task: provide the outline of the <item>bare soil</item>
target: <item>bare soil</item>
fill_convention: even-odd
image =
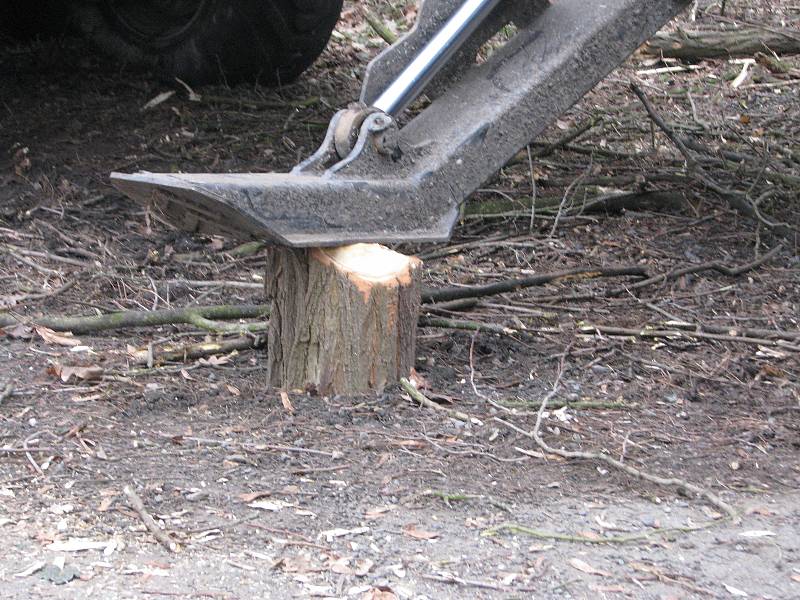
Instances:
[[[704,60],[685,72],[649,75],[640,71],[662,65],[638,54],[553,127],[545,138],[553,142],[590,115],[604,115],[605,124],[544,158],[509,167],[472,200],[450,245],[399,248],[424,258],[428,285],[478,284],[573,267],[642,264],[652,275],[709,261],[742,266],[783,243],[776,256],[737,278],[709,269],[608,298],[605,291],[636,282],[633,278],[576,278],[489,299],[446,317],[507,326],[509,335],[431,327],[419,329],[417,369],[428,397],[470,415],[469,423],[418,406],[396,387],[377,397],[342,398],[292,391],[285,400],[267,386],[263,348],[148,368],[131,360],[129,349],[205,340],[209,335],[184,324],[83,335],[77,348],[46,339],[29,327],[6,328],[0,338],[0,593],[3,598],[675,598],[800,598],[800,264],[796,244],[735,213],[724,200],[687,177],[681,156],[651,124],[626,83],[635,80],[674,127],[724,146],[734,140],[780,157],[784,179],[774,182],[715,162],[708,172],[733,186],[773,186],[768,216],[798,227],[797,195],[790,183],[800,170],[798,82],[753,81],[733,89],[729,73],[742,65]],[[240,255],[235,241],[177,232],[116,192],[107,182],[110,171],[284,171],[317,148],[333,111],[355,97],[364,63],[382,46],[360,19],[363,7],[350,6],[329,50],[301,81],[278,90],[249,87],[204,89],[196,102],[182,89],[108,64],[75,39],[5,47],[0,60],[0,307],[21,317],[263,302],[264,251]],[[535,442],[497,420],[528,430],[560,375],[553,401],[568,405],[544,414],[542,435],[553,447],[606,453],[640,469],[705,486],[740,511],[741,522],[726,520],[717,508],[687,492],[643,482],[596,461],[537,456]],[[570,210],[601,193],[617,190],[667,192],[674,200],[605,213]],[[792,2],[728,2],[728,17],[777,27],[798,22]],[[600,327],[665,329],[675,322],[783,333],[658,336],[602,334]],[[122,492],[130,485],[180,550],[171,553],[154,539]],[[530,217],[531,176],[539,197],[561,198],[576,180],[560,216],[545,211]],[[61,381],[59,367],[102,367],[101,379]],[[718,5],[701,2],[700,25],[720,26]],[[403,29],[414,11],[382,7]],[[147,111],[144,104],[171,88],[177,93]],[[72,551],[73,540],[106,543],[100,548]],[[518,210],[489,210],[498,199],[518,204]]]

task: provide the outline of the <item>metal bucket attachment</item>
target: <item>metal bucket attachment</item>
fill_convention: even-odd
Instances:
[[[690,2],[686,0],[560,0],[556,2],[509,0],[492,5],[448,53],[446,63],[424,73],[431,103],[400,129],[391,114],[372,108],[457,15],[466,3],[460,0],[426,0],[413,31],[374,59],[368,68],[359,105],[337,113],[318,152],[288,174],[111,174],[112,184],[134,199],[152,206],[177,226],[188,230],[261,240],[297,247],[338,245],[355,242],[443,241],[449,238],[464,200]],[[476,49],[503,26],[513,22],[517,33],[482,64],[475,64]],[[400,110],[408,101],[408,93],[384,110]]]

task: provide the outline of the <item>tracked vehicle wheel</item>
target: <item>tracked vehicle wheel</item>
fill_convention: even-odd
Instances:
[[[190,84],[217,83],[233,84],[242,81],[256,81],[270,86],[290,82],[306,69],[323,50],[340,13],[342,0],[133,0],[80,0],[74,3],[74,20],[83,33],[103,50],[127,64],[157,69],[166,78],[178,77]]]

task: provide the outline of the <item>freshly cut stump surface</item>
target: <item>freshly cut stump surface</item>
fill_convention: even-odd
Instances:
[[[269,249],[266,278],[266,293],[273,303],[268,327],[268,376],[270,385],[282,389],[315,389],[322,395],[349,394],[379,391],[409,374],[414,364],[416,327],[420,302],[419,282],[422,262],[416,258],[403,255],[378,244],[355,244],[336,248],[299,249],[276,247]]]

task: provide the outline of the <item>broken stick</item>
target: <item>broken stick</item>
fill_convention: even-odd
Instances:
[[[145,526],[160,544],[171,552],[178,552],[178,546],[158,525],[153,518],[147,511],[142,500],[131,486],[127,485],[122,489],[129,503]]]

